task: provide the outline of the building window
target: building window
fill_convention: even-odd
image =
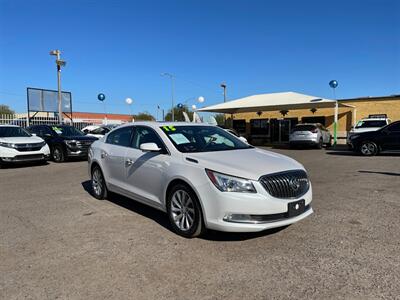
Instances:
[[[233,129],[234,129],[239,133],[246,133],[246,121],[244,120],[233,120]]]
[[[326,117],[324,116],[315,116],[311,117],[302,117],[302,123],[319,123],[325,126],[326,126]]]
[[[250,131],[251,135],[264,135],[268,136],[269,134],[269,124],[269,119],[253,119],[251,120],[250,121]]]

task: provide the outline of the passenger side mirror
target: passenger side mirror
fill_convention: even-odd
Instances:
[[[161,150],[162,149],[158,147],[156,143],[144,143],[140,145],[140,150],[144,151],[145,152],[160,152]]]

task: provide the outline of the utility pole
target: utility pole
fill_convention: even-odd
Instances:
[[[172,104],[172,111],[171,109],[172,117],[172,121],[173,123],[175,119],[174,118],[174,97],[175,81],[175,76],[173,74],[167,73],[161,73],[161,76],[165,76],[170,78],[171,80],[171,88]]]
[[[63,123],[62,108],[62,100],[61,81],[61,67],[63,67],[66,65],[66,61],[61,60],[60,55],[61,55],[61,51],[59,50],[52,50],[51,52],[50,50],[50,55],[56,56],[57,73],[58,97],[58,115],[59,123],[61,124]]]
[[[223,89],[224,103],[226,102],[226,91],[227,85],[225,83],[221,83],[220,85]],[[224,126],[226,126],[226,115],[224,112]]]

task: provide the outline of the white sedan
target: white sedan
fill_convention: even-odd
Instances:
[[[200,235],[206,228],[223,231],[236,232],[254,232],[288,225],[304,219],[311,214],[312,188],[306,172],[302,165],[289,157],[252,147],[219,127],[203,124],[138,122],[124,125],[112,131],[103,139],[93,143],[89,152],[89,172],[91,177],[92,193],[97,199],[105,199],[109,191],[121,194],[166,212],[175,232],[185,237],[194,237]]]
[[[0,167],[7,163],[12,163],[34,161],[44,161],[50,158],[50,151],[48,146],[44,140],[39,137],[32,135],[24,129],[15,125],[0,125]]]

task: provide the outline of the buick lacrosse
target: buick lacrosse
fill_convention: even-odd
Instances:
[[[206,229],[234,232],[254,232],[288,225],[304,219],[311,214],[312,188],[307,173],[301,164],[286,156],[252,147],[219,127],[204,124],[178,123],[137,122],[120,126],[109,133],[103,138],[93,143],[89,151],[89,169],[93,196],[100,200],[107,197],[108,192],[118,193],[163,211],[167,213],[173,230],[184,237],[194,237],[199,235]]]

